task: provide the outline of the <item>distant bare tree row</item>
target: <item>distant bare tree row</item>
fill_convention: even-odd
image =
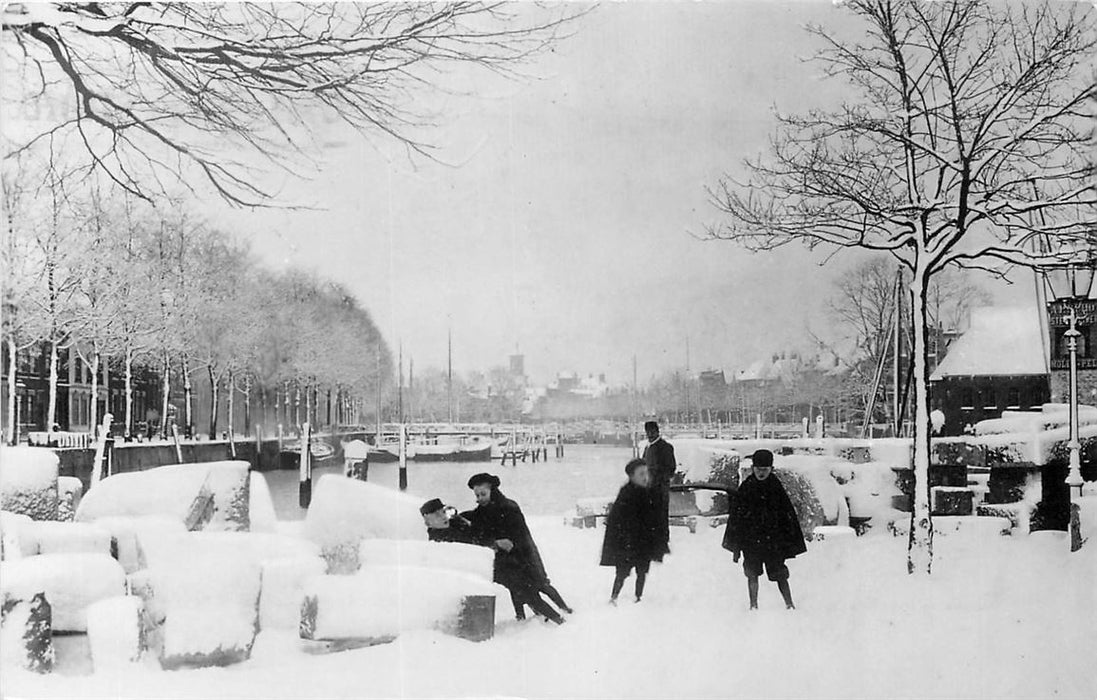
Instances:
[[[101,364],[111,358],[125,377],[127,432],[134,427],[132,396],[135,364],[156,368],[163,381],[161,416],[166,415],[169,382],[173,376],[184,386],[184,424],[192,425],[192,374],[205,373],[212,387],[209,434],[218,434],[219,392],[225,392],[229,430],[233,430],[234,401],[243,398],[246,423],[250,423],[250,406],[293,394],[305,407],[306,417],[315,416],[320,391],[346,406],[392,386],[393,364],[388,350],[369,314],[345,288],[303,271],[273,272],[259,265],[247,246],[169,201],[156,208],[110,184],[70,189],[52,168],[34,168],[14,159],[5,162],[4,193],[9,227],[3,249],[3,344],[10,363],[7,436],[13,433],[17,353],[32,347],[46,347],[49,359],[48,425],[55,423],[59,356],[64,349],[76,354],[91,369],[92,395],[97,395]],[[91,423],[99,421],[93,400]]]

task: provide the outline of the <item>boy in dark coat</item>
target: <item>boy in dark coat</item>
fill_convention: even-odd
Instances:
[[[455,508],[446,505],[439,499],[435,498],[426,502],[419,508],[427,529],[428,539],[432,541],[465,543],[491,547],[494,543],[486,541],[478,540],[473,532],[470,520],[464,515],[458,514]]]
[[[788,582],[789,574],[785,561],[807,551],[795,508],[777,477],[773,475],[773,454],[769,450],[759,449],[752,456],[752,474],[742,481],[737,490],[731,495],[728,521],[723,543],[723,547],[733,552],[735,563],[742,557],[744,573],[747,577],[750,609],[757,609],[759,578],[764,568],[770,581],[776,582],[788,609],[795,609]]]
[[[616,567],[616,575],[612,586],[610,603],[615,605],[619,594],[632,569],[636,571],[635,594],[636,603],[641,601],[651,561],[661,561],[663,556],[658,533],[660,513],[649,492],[649,469],[643,459],[634,459],[627,464],[625,470],[629,480],[620,490],[606,519],[606,528],[600,562],[602,566]]]
[[[669,554],[669,514],[670,484],[677,470],[677,464],[673,446],[662,438],[657,421],[647,421],[644,426],[649,443],[644,449],[643,460],[648,466],[650,482],[650,496],[657,510],[659,520],[656,533],[660,554]]]
[[[550,583],[534,541],[518,504],[504,496],[499,489],[500,481],[497,476],[481,473],[470,478],[468,485],[474,492],[478,506],[466,514],[472,525],[473,536],[479,541],[492,543],[495,550],[494,580],[510,591],[517,619],[525,619],[524,606],[528,605],[535,612],[558,624],[565,621],[541,596],[542,591],[550,595],[565,612],[571,612]]]

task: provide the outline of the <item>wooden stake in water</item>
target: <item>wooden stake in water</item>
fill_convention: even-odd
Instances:
[[[299,476],[299,506],[306,509],[310,506],[312,485],[311,464],[311,425],[307,422],[302,425],[302,432],[300,449]]]
[[[399,489],[402,491],[407,489],[408,482],[407,475],[407,425],[401,422],[399,430]]]
[[[180,441],[178,431],[178,426],[173,422],[171,425],[171,432],[177,461],[178,465],[183,463]]]

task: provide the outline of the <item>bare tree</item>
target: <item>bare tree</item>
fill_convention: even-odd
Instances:
[[[72,137],[86,151],[86,168],[105,173],[131,193],[146,196],[192,172],[208,183],[227,201],[241,206],[268,203],[272,196],[237,155],[251,153],[288,170],[286,155],[303,153],[298,144],[317,116],[396,139],[413,152],[429,153],[430,147],[415,135],[436,117],[423,109],[416,90],[445,87],[445,65],[464,63],[512,74],[524,60],[552,45],[583,10],[566,4],[550,8],[511,3],[461,1],[449,3],[153,3],[9,3],[2,12],[8,68],[35,98],[53,97],[69,104],[68,114],[28,141],[27,147],[43,139],[53,143]]]
[[[1087,160],[1092,119],[1088,102],[1096,92],[1090,62],[1097,48],[1091,8],[1072,3],[1017,6],[972,0],[924,3],[913,0],[852,0],[845,5],[861,20],[864,31],[857,40],[843,40],[819,26],[809,30],[827,46],[817,57],[829,77],[845,81],[855,93],[851,101],[832,111],[816,109],[797,116],[781,116],[770,156],[747,162],[747,181],[725,176],[709,193],[725,219],[709,228],[710,237],[735,241],[753,250],[773,250],[792,243],[835,248],[864,248],[889,252],[908,270],[914,310],[914,470],[917,481],[908,552],[908,571],[929,573],[932,562],[932,532],[929,507],[928,470],[930,460],[927,353],[927,299],[932,279],[950,266],[1000,269],[999,265],[1053,264],[1078,253],[1076,246],[1092,246],[1091,232],[1097,224],[1097,196]]]

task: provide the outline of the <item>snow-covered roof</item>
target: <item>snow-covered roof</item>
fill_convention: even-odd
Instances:
[[[931,377],[931,382],[950,376],[1042,375],[1048,373],[1046,355],[1037,308],[1032,305],[1015,307],[985,307],[972,309],[970,328],[952,343],[946,356]]]

